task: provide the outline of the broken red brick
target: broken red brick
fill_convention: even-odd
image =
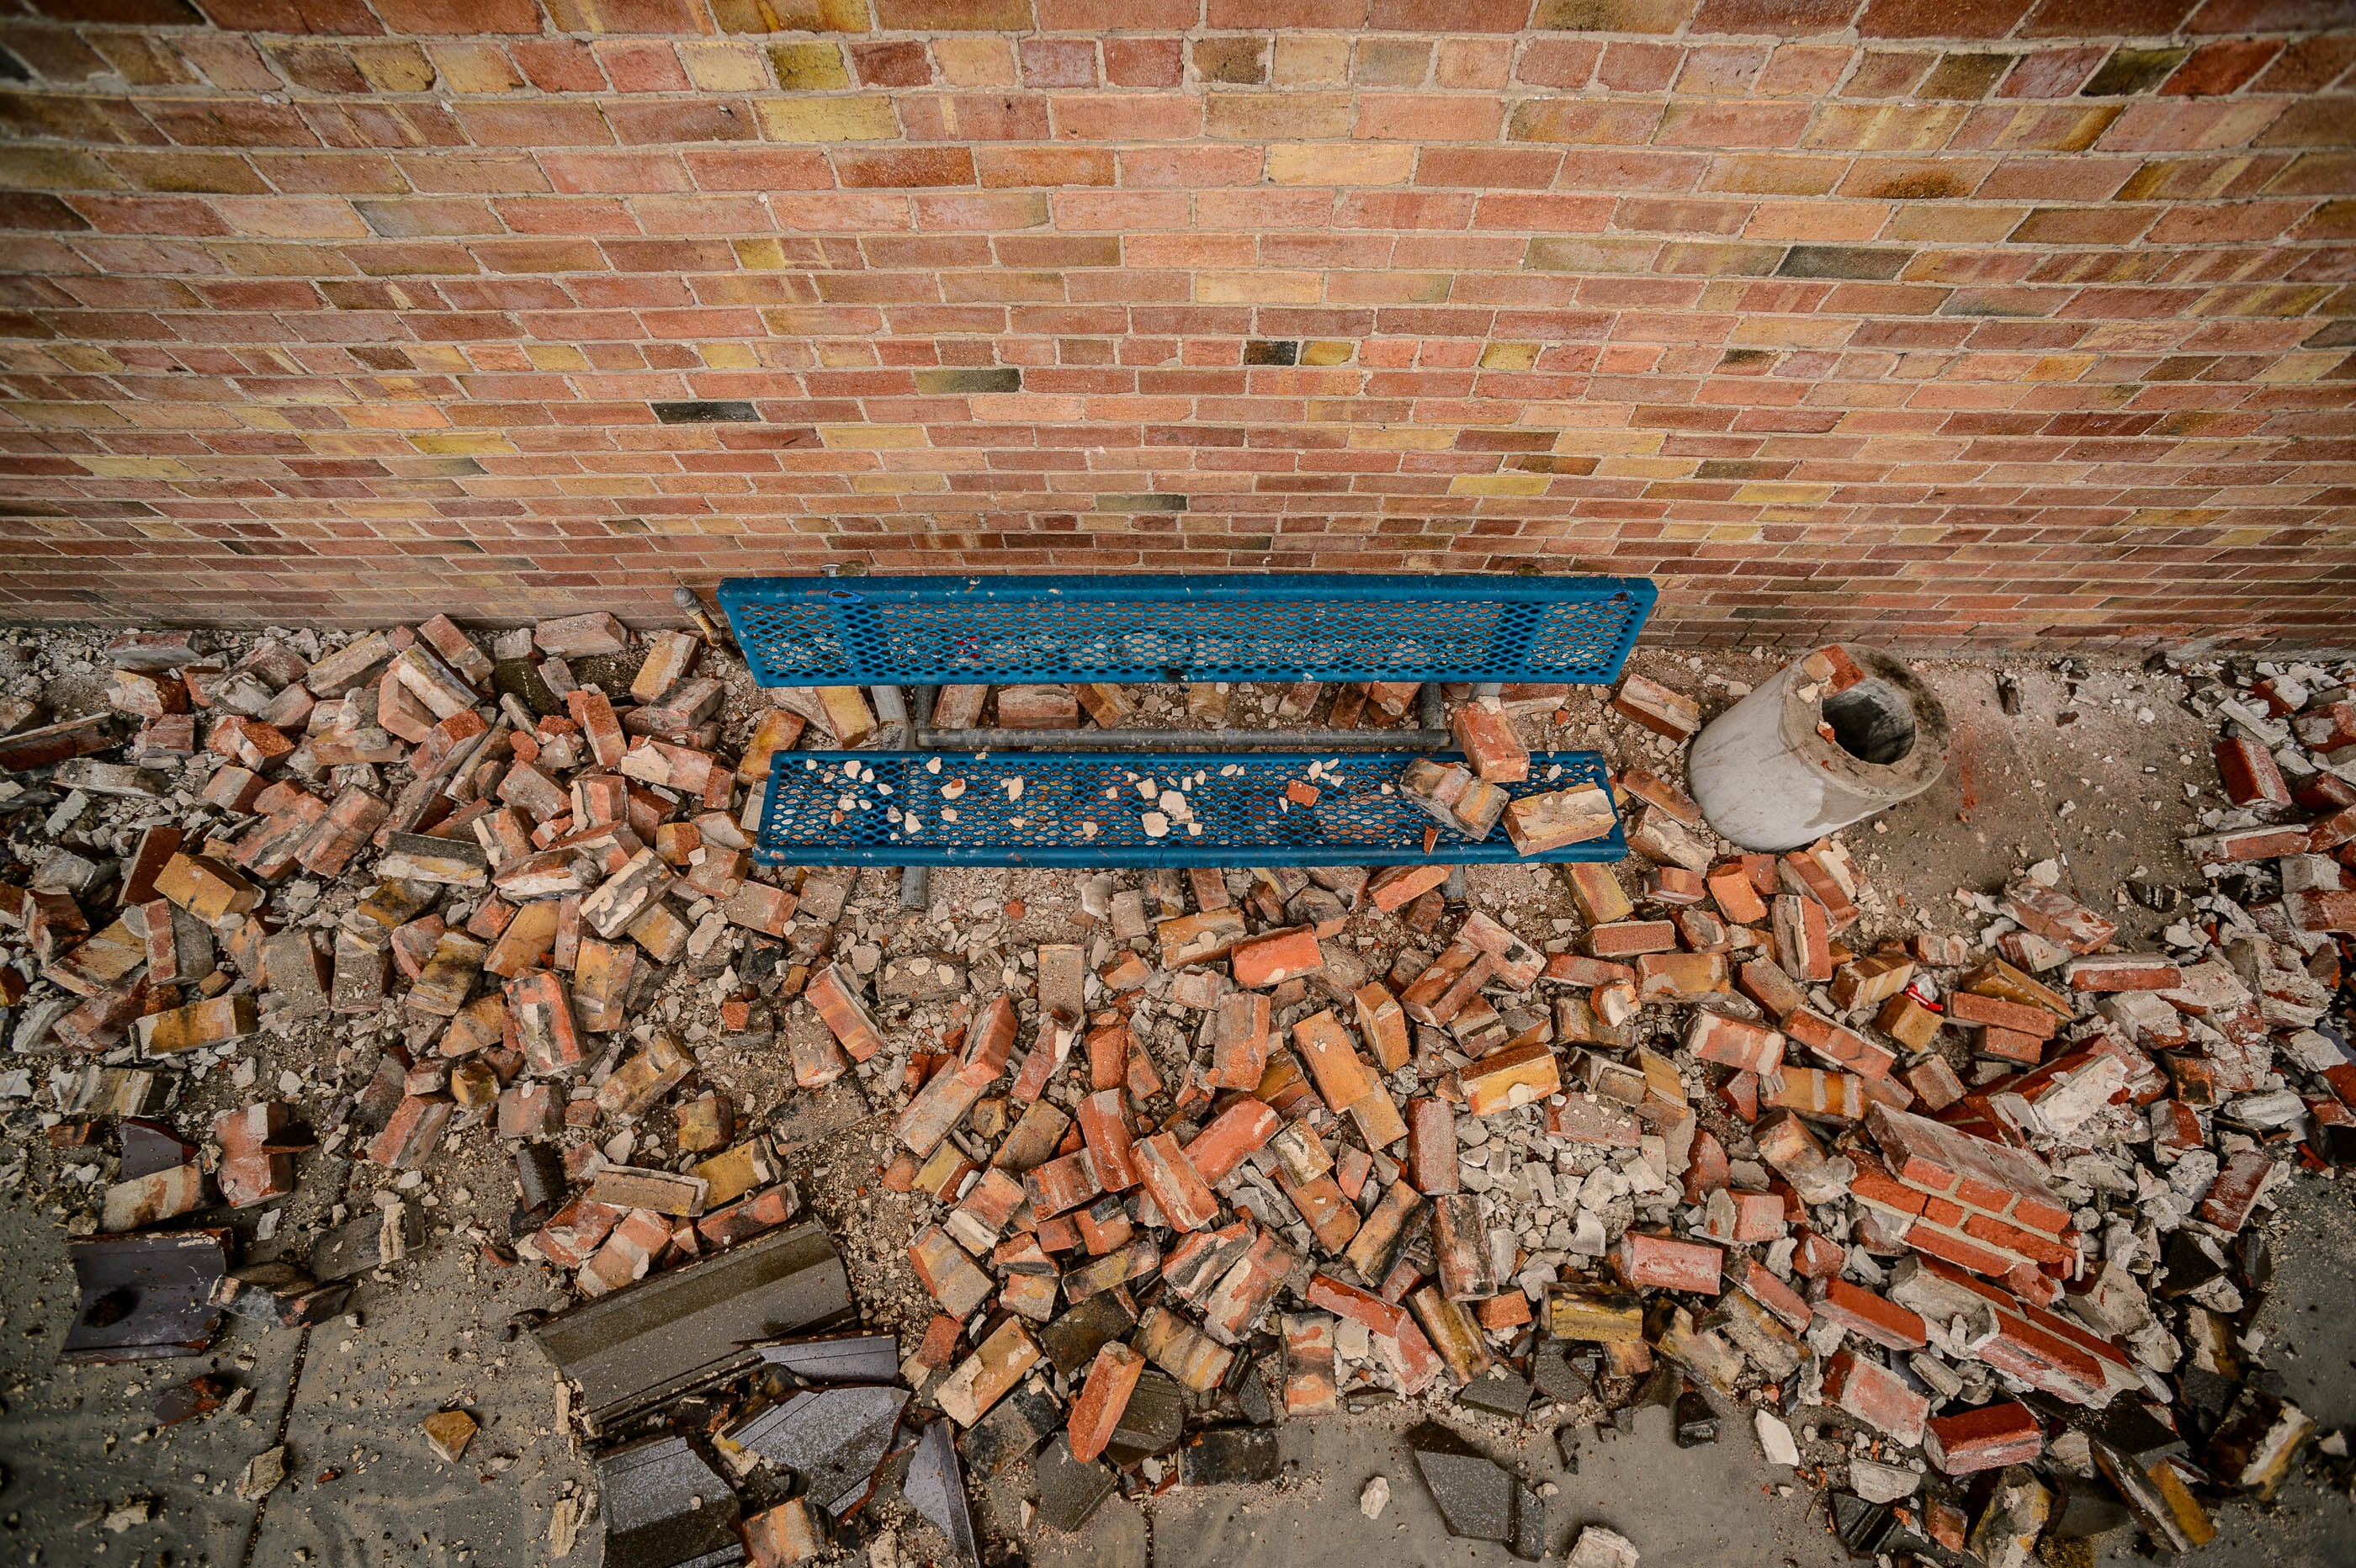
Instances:
[[[1774,1071],[1783,1061],[1783,1036],[1773,1030],[1707,1010],[1697,1012],[1689,1024],[1685,1043],[1699,1059],[1761,1074]]]
[[[1922,1443],[1926,1456],[1944,1475],[1960,1476],[2035,1460],[2043,1453],[2043,1424],[2028,1406],[2016,1401],[2004,1401],[1929,1418]]]
[[[1831,1404],[1879,1432],[1909,1445],[1920,1444],[1930,1400],[1908,1387],[1897,1373],[1875,1360],[1844,1349],[1827,1365],[1824,1381],[1824,1394]]]
[[[1072,1459],[1082,1464],[1093,1461],[1109,1443],[1144,1367],[1145,1358],[1117,1339],[1101,1347],[1072,1406],[1067,1424]]]
[[[1610,703],[1613,709],[1649,730],[1680,743],[1700,728],[1699,708],[1694,700],[1646,677],[1629,673]]]
[[[1173,1135],[1166,1132],[1136,1141],[1134,1150],[1139,1179],[1167,1225],[1180,1232],[1197,1230],[1215,1221],[1219,1204],[1185,1156]]]
[[[2225,794],[2234,805],[2244,806],[2257,805],[2289,805],[2291,795],[2271,752],[2262,743],[2249,739],[2231,738],[2219,741],[2215,748],[2215,761]]]
[[[1623,1282],[1633,1286],[1649,1286],[1713,1296],[1720,1291],[1723,1252],[1719,1247],[1630,1229],[1624,1232],[1613,1258],[1615,1269]]]
[[[1814,1314],[1841,1324],[1846,1329],[1864,1339],[1894,1349],[1921,1349],[1928,1344],[1925,1322],[1918,1314],[1845,1279],[1836,1276],[1822,1281],[1811,1299]]]
[[[1228,955],[1236,985],[1246,989],[1258,989],[1279,984],[1285,980],[1320,972],[1324,968],[1324,956],[1312,932],[1303,929],[1273,932],[1235,945]]]
[[[1477,777],[1490,784],[1518,783],[1529,778],[1530,755],[1513,732],[1511,725],[1498,709],[1475,701],[1459,705],[1451,715],[1451,725],[1456,741]]]

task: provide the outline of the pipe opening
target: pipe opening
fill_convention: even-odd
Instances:
[[[1822,699],[1819,711],[1834,740],[1847,753],[1870,764],[1890,765],[1905,758],[1913,748],[1916,730],[1912,706],[1900,692],[1884,681],[1869,677]]]

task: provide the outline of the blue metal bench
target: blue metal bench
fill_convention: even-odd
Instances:
[[[1226,752],[964,753],[851,751],[778,753],[773,766],[756,850],[766,863],[1108,867],[1365,865],[1505,862],[1521,859],[1501,827],[1476,844],[1445,828],[1429,854],[1423,842],[1437,823],[1394,786],[1401,769],[1421,752],[1337,752],[1317,757],[1319,773],[1307,776],[1308,755]],[[1606,782],[1601,759],[1590,752],[1535,754],[1530,782],[1504,786],[1514,797]],[[1549,860],[1617,860],[1627,851],[1616,824],[1610,835],[1529,859]],[[1164,791],[1183,795],[1190,816],[1148,826]],[[1287,795],[1288,786],[1305,783],[1316,795],[1307,803]]]
[[[1606,684],[1616,678],[1656,597],[1646,579],[1236,573],[1224,576],[894,577],[729,580],[717,595],[759,685],[866,687],[908,751],[778,753],[765,800],[756,853],[767,864],[1143,866],[1471,863],[1522,859],[1500,828],[1477,844],[1437,824],[1389,784],[1408,762],[1451,743],[1440,721],[1439,685],[1462,682],[1492,691],[1507,683]],[[930,730],[932,696],[943,685],[1163,682],[1420,682],[1420,729],[1250,731]],[[1516,796],[1603,781],[1601,762],[1590,752],[1538,753]],[[1183,790],[1194,820],[1149,834],[1139,782],[1193,780]],[[1626,850],[1617,826],[1610,835],[1530,858],[1560,861],[1619,859]],[[1302,783],[1318,792],[1310,805],[1286,794]]]
[[[1227,681],[1609,683],[1616,677],[1656,597],[1647,579],[1312,574],[1067,576],[729,580],[717,594],[758,683],[765,686]]]

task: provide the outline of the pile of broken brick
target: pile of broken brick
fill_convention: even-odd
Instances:
[[[1831,1525],[1860,1552],[1973,1551],[1995,1565],[2132,1520],[2161,1545],[2206,1539],[2205,1493],[2273,1490],[2314,1430],[2265,1374],[2245,1333],[2270,1267],[2258,1214],[2286,1171],[2356,1157],[2356,1062],[2332,1022],[2356,823],[2356,717],[2327,671],[2196,682],[2193,700],[2233,729],[2218,757],[2236,805],[2190,845],[2211,874],[2156,953],[2126,954],[2049,862],[1973,901],[1975,934],[1864,938],[1888,912],[1837,840],[1776,856],[1723,852],[1671,776],[1699,705],[1638,675],[1612,700],[1662,763],[1612,780],[1641,865],[1559,868],[1581,919],[1537,940],[1447,897],[1444,866],[1147,873],[1082,880],[1094,944],[1042,944],[992,987],[926,953],[860,966],[834,955],[851,874],[754,865],[759,783],[811,725],[854,747],[876,729],[855,689],[776,691],[731,759],[719,748],[729,663],[702,638],[584,615],[477,640],[445,619],[329,645],[299,633],[216,660],[173,634],[117,639],[107,700],[141,729],[0,709],[0,800],[29,875],[0,894],[19,961],[0,965],[16,1051],[48,1054],[0,1081],[93,1176],[111,1125],[120,1156],[73,1224],[86,1299],[66,1354],[93,1360],[204,1344],[220,1310],[311,1324],[423,1236],[413,1179],[450,1137],[483,1125],[515,1149],[514,1257],[563,1272],[584,1301],[540,1336],[598,1433],[608,1524],[697,1515],[703,1547],[784,1564],[820,1552],[894,1455],[915,1454],[905,1491],[963,1553],[979,1554],[961,1477],[1028,1466],[1043,1523],[1077,1530],[1113,1492],[1274,1478],[1281,1421],[1404,1400],[1489,1432],[1617,1430],[1656,1405],[1695,1443],[1742,1411],[1769,1458],[1825,1485]],[[856,1333],[841,1262],[798,1211],[774,1141],[699,1080],[695,1051],[649,1006],[680,976],[718,984],[720,1039],[782,1048],[802,1093],[851,1081],[894,1113],[880,1183],[934,1207],[907,1253],[938,1313],[904,1343]],[[273,1211],[309,1142],[355,1145],[393,1180],[292,1261],[234,1266],[213,1206]],[[307,1019],[380,1043],[355,1073],[230,1107],[187,1138],[166,1117],[177,1075],[236,1071],[241,1040]],[[1401,781],[1441,826],[1483,837],[1533,763],[1511,720],[1560,710],[1563,694],[1510,690],[1503,702],[1452,693],[1464,763]],[[1449,1526],[1536,1557],[1547,1541],[1541,1499],[1459,1433],[1427,1422],[1408,1444]],[[732,1379],[713,1469],[675,1399]],[[123,1317],[109,1293],[167,1250],[187,1280]],[[634,1164],[647,1115],[677,1111],[677,1155]],[[1595,832],[1596,803],[1571,798],[1531,835]],[[1608,1566],[1627,1543],[1595,1528],[1573,1551]],[[610,694],[572,664],[629,656]]]
[[[1076,947],[1039,949],[1033,1016],[996,996],[915,1066],[884,1184],[938,1202],[910,1255],[940,1309],[906,1373],[991,1467],[1033,1453],[1046,1521],[1073,1530],[1113,1490],[1277,1473],[1270,1423],[1398,1398],[1578,1435],[1600,1412],[1665,1405],[1681,1441],[1710,1441],[1725,1411],[1744,1410],[1769,1459],[1795,1467],[1815,1443],[1830,1527],[1862,1555],[1967,1552],[2003,1566],[2134,1521],[2156,1544],[2181,1551],[2213,1533],[2202,1494],[2272,1494],[2315,1429],[2258,1363],[2249,1325],[2271,1275],[2259,1211],[2294,1165],[2327,1171],[2355,1158],[2356,1060],[2329,1020],[2354,880],[2329,854],[2356,838],[2355,796],[2326,750],[2298,799],[2272,785],[2264,823],[2231,822],[2192,846],[2201,858],[2306,857],[2192,899],[2162,954],[2111,951],[2118,928],[2063,889],[2064,867],[2046,862],[1968,901],[1977,932],[1862,940],[1874,892],[1837,841],[1777,855],[1717,853],[1698,812],[1673,782],[1630,766],[1613,783],[1645,867],[1633,891],[1611,867],[1561,867],[1586,929],[1542,952],[1489,914],[1447,904],[1441,867],[1149,875],[1084,891],[1120,946],[1091,974]],[[1455,1434],[1427,1424],[1408,1442],[1450,1526],[1537,1557],[1547,1541],[1538,1497]],[[1676,744],[1699,725],[1690,699],[1633,677],[1612,706]],[[1360,910],[1399,916],[1408,944],[1376,973],[1344,934]],[[1472,738],[1467,763],[1489,784],[1526,778],[1529,758],[1501,726]],[[874,1020],[839,997],[819,1008],[846,1049],[873,1050]],[[1175,1024],[1184,1064],[1174,1083],[1145,1044]],[[2302,731],[2345,743],[2344,689]],[[2265,771],[2233,739],[2219,752],[2227,777]]]

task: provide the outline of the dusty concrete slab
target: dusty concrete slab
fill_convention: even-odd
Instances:
[[[366,1282],[356,1326],[336,1320],[308,1336],[233,1323],[208,1357],[146,1367],[53,1371],[48,1362],[73,1307],[60,1232],[19,1196],[0,1200],[0,1265],[8,1268],[0,1452],[8,1472],[0,1504],[52,1562],[161,1549],[214,1563],[412,1562],[543,1563],[550,1506],[590,1477],[555,1431],[553,1381],[530,1345],[501,1339],[510,1315],[554,1298],[480,1260],[465,1227],[502,1233],[510,1178],[496,1153],[477,1145],[439,1159],[427,1179],[438,1235],[384,1281]],[[2058,675],[2016,661],[1927,661],[1920,667],[1956,722],[1955,765],[1933,791],[1852,835],[1877,886],[1955,930],[1954,887],[1990,891],[2020,864],[2059,853],[2128,941],[2147,938],[2165,917],[2112,904],[2106,891],[2124,877],[2197,886],[2174,840],[2197,805],[2218,803],[2204,728],[2177,705],[2174,683],[2123,663],[2096,667],[2073,699]],[[1280,1553],[1288,1568],[1360,1568],[1376,1550],[1391,1562],[1496,1563],[1504,1549],[1447,1537],[1393,1424],[1373,1415],[1282,1427],[1287,1475],[1272,1490],[1179,1489],[1146,1506],[1111,1499],[1076,1538],[1039,1531],[1029,1544],[1039,1563],[1211,1564]],[[1563,1475],[1547,1430],[1508,1442],[1505,1427],[1467,1424],[1488,1451],[1558,1490],[1547,1499],[1549,1540],[1558,1553],[1590,1521],[1627,1532],[1652,1563],[1843,1562],[1801,1489],[1783,1497],[1741,1421],[1715,1446],[1677,1450],[1663,1430],[1583,1447],[1580,1475]],[[2355,1324],[2340,1307],[2356,1226],[2344,1189],[2302,1182],[2290,1189],[2279,1281],[2262,1323],[2290,1392],[2327,1428],[2356,1418]],[[841,1125],[814,1138],[808,1194],[817,1218],[863,1245],[852,1261],[857,1295],[879,1327],[920,1328],[927,1312],[888,1243],[907,1229],[899,1200],[870,1191],[869,1130]],[[2271,1512],[2229,1504],[2202,1562],[2231,1567],[2356,1560],[2356,1509],[2296,1477]],[[1060,873],[957,871],[934,876],[936,907],[984,916],[1005,932],[994,953],[1008,963],[1040,942],[1085,940],[1076,880]],[[217,1365],[256,1388],[252,1413],[204,1418],[141,1443],[154,1392]],[[1538,922],[1572,912],[1557,876],[1526,867],[1474,868],[1472,892]],[[1774,665],[1742,656],[1645,653],[1636,665],[1722,702],[1730,681],[1754,681]],[[228,1490],[244,1460],[278,1440],[282,1409],[291,1478],[257,1510]],[[305,1156],[284,1234],[299,1234],[342,1190],[332,1159]],[[451,1405],[469,1410],[485,1428],[456,1467],[434,1459],[419,1424]],[[1627,725],[1606,721],[1595,737],[1574,728],[1562,741],[1639,762],[1646,742]],[[157,1498],[157,1520],[109,1536],[98,1520],[131,1496]],[[988,1487],[992,1519],[1017,1520],[1026,1466]],[[762,1103],[774,1099],[759,1056],[721,1061]],[[264,1040],[259,1052],[265,1083],[309,1048]],[[1355,1505],[1375,1474],[1390,1479],[1391,1505],[1372,1522]],[[2006,716],[1996,702],[1997,668],[2019,675],[2024,711]],[[2139,1561],[2129,1531],[2109,1541],[2106,1562]],[[903,1552],[935,1548],[937,1537],[902,1524]],[[594,1561],[594,1520],[571,1561]]]
[[[387,1553],[425,1562],[528,1563],[544,1560],[549,1510],[568,1482],[583,1490],[591,1477],[554,1424],[553,1378],[528,1338],[506,1338],[512,1315],[551,1303],[541,1287],[519,1272],[509,1280],[491,1276],[467,1247],[444,1243],[404,1263],[397,1281],[367,1293],[357,1326],[343,1317],[314,1329],[285,1426],[291,1479],[264,1503],[247,1563],[348,1565],[383,1562]],[[435,1457],[421,1426],[428,1416],[447,1408],[465,1408],[481,1426],[458,1465]]]

